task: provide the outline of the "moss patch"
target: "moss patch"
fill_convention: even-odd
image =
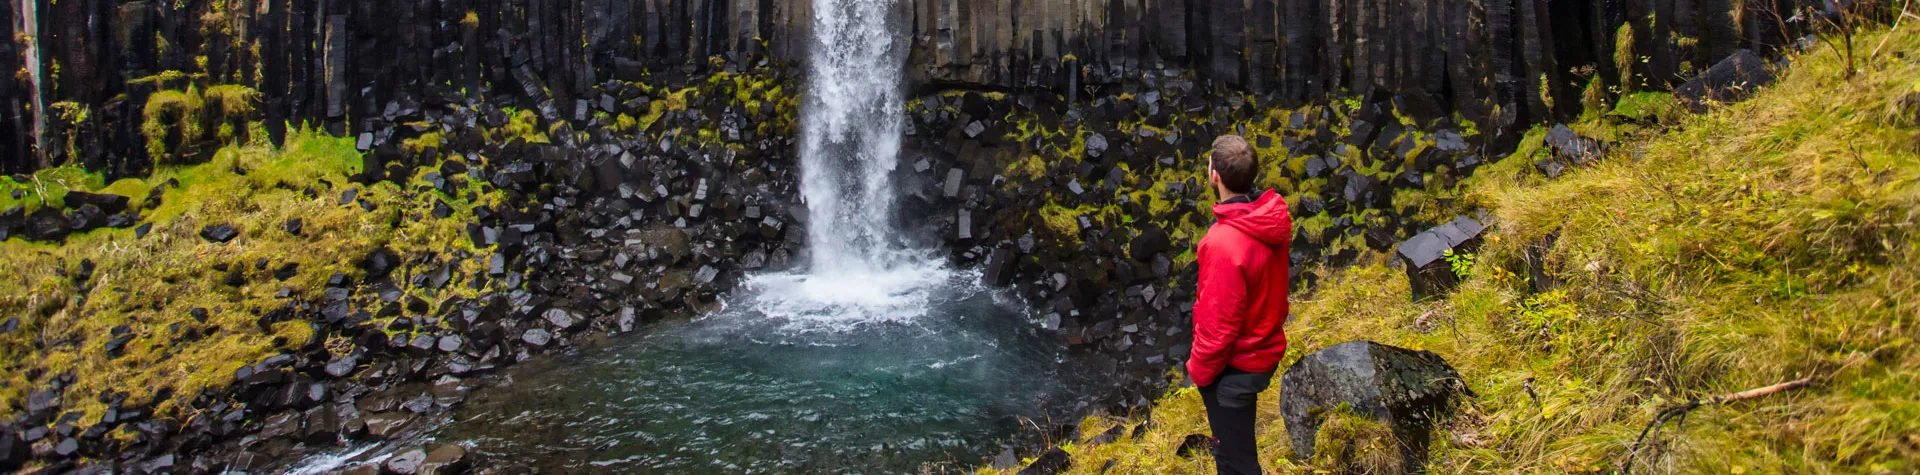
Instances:
[[[76,382],[63,398],[63,409],[84,411],[90,423],[105,410],[95,397],[103,391],[125,391],[133,404],[152,402],[160,415],[174,415],[201,389],[217,389],[230,382],[235,368],[308,343],[314,334],[303,319],[260,326],[260,316],[289,302],[275,294],[290,288],[292,298],[319,299],[325,280],[337,271],[359,279],[356,260],[383,245],[403,255],[445,255],[459,249],[478,254],[464,235],[464,224],[473,220],[465,195],[450,201],[457,213],[443,220],[424,213],[443,194],[408,191],[424,187],[384,182],[362,188],[358,196],[379,206],[375,212],[337,202],[342,190],[362,187],[347,180],[361,164],[352,140],[327,137],[310,131],[295,131],[281,151],[259,146],[222,148],[207,164],[162,168],[148,178],[122,180],[105,189],[134,196],[136,202],[158,200],[146,217],[154,226],[148,236],[136,239],[132,230],[107,229],[73,236],[63,245],[29,243],[16,239],[0,243],[0,314],[20,317],[20,330],[0,336],[0,399],[18,401],[53,375],[74,374]],[[226,244],[206,242],[197,235],[203,225],[229,223],[241,231],[240,238]],[[126,326],[135,337],[118,357],[108,355],[103,346],[117,326]],[[231,287],[213,266],[222,263],[245,278],[245,284]],[[467,286],[455,284],[429,301],[478,293]],[[456,275],[472,275],[482,264],[471,259],[454,262]],[[281,227],[289,218],[303,219],[304,233],[292,236]],[[92,278],[81,282],[74,278],[85,261],[94,267]],[[283,282],[273,272],[292,263],[299,271]],[[200,322],[190,316],[190,309],[207,309],[207,321]],[[484,203],[500,199],[469,184]],[[6,416],[22,408],[10,406],[0,409]]]

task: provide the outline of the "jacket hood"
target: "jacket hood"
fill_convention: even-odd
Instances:
[[[1254,201],[1247,203],[1224,203],[1215,205],[1213,211],[1217,220],[1216,224],[1230,226],[1255,239],[1271,247],[1286,245],[1292,236],[1291,219],[1285,199],[1278,192],[1270,191],[1258,192]]]

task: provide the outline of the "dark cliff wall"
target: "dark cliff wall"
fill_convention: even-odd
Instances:
[[[564,119],[598,82],[750,64],[759,60],[796,61],[805,53],[810,0],[10,0],[1,31],[13,40],[0,47],[0,68],[12,73],[0,79],[0,100],[8,108],[0,125],[0,171],[13,172],[75,161],[113,175],[139,173],[149,166],[138,123],[147,98],[157,89],[216,84],[248,84],[264,95],[258,112],[277,138],[287,122],[309,121],[337,133],[359,133],[392,102],[509,99]],[[1587,74],[1621,82],[1616,64],[1629,64],[1633,80],[1660,87],[1739,49],[1781,43],[1770,18],[1751,7],[1738,23],[1728,0],[913,0],[895,10],[909,38],[908,74],[919,86],[1052,89],[1072,101],[1090,88],[1123,86],[1144,74],[1194,74],[1212,84],[1294,102],[1330,95],[1404,94],[1439,111],[1457,110],[1486,129],[1504,129],[1577,112]],[[1632,55],[1646,61],[1616,62],[1617,36],[1630,20]],[[27,45],[39,45],[42,74],[28,74]],[[28,91],[43,90],[45,106],[35,107]],[[1776,12],[1792,8],[1791,2],[1771,2]],[[47,130],[36,142],[36,122]]]

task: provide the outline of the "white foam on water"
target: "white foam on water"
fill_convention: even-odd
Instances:
[[[955,288],[956,274],[937,260],[927,259],[888,267],[829,272],[791,273],[772,273],[749,276],[728,306],[749,309],[754,316],[778,321],[786,331],[794,333],[845,332],[864,325],[877,324],[912,324],[927,315],[938,299],[953,298],[952,292],[967,290]],[[721,312],[728,316],[736,312]]]
[[[283,473],[289,475],[320,475],[336,471],[345,468],[351,462],[368,452],[381,448],[384,444],[369,444],[348,448],[341,451],[318,454],[307,457],[297,462]],[[385,455],[365,462],[379,464],[385,460]]]

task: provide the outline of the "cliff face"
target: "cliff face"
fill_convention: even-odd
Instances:
[[[11,40],[0,48],[0,100],[8,110],[0,120],[0,171],[15,172],[75,161],[113,175],[138,173],[150,166],[138,125],[148,97],[158,89],[225,84],[246,84],[263,94],[258,113],[278,139],[286,122],[307,120],[341,134],[365,132],[391,107],[483,97],[516,101],[563,121],[599,98],[585,96],[599,82],[744,66],[763,60],[796,62],[805,54],[810,0],[787,0],[9,0],[0,29]],[[1072,101],[1091,88],[1126,87],[1130,77],[1191,72],[1215,85],[1295,102],[1327,94],[1367,95],[1386,90],[1441,112],[1456,110],[1490,131],[1577,112],[1587,76],[1662,86],[1735,51],[1782,42],[1765,7],[1750,8],[1737,23],[1729,0],[914,0],[899,5],[910,77],[920,86],[1053,90]],[[1633,48],[1617,61],[1617,45]],[[1775,12],[1794,6],[1774,1]]]

